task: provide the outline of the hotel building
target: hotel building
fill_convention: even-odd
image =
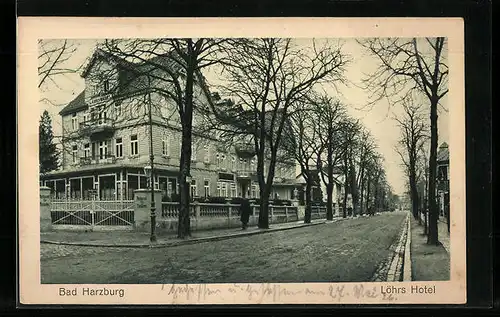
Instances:
[[[148,179],[143,168],[150,164],[150,140],[152,136],[152,152],[154,156],[154,188],[162,190],[165,201],[177,197],[181,142],[181,126],[175,103],[163,93],[165,85],[156,77],[136,75],[149,66],[142,63],[132,63],[97,49],[80,75],[85,79],[85,89],[60,111],[62,126],[62,146],[61,169],[42,176],[42,184],[51,188],[53,196],[60,198],[69,196],[75,199],[89,199],[93,190],[97,190],[97,200],[133,200],[134,190],[148,187]],[[252,144],[244,143],[227,144],[213,132],[203,128],[204,119],[201,113],[193,111],[193,131],[191,177],[191,197],[246,197],[259,198],[259,189],[256,176],[257,159]],[[273,189],[271,198],[291,199],[296,185],[296,162],[283,160],[277,163]],[[195,99],[197,105],[203,105],[205,100],[200,88],[195,84]]]

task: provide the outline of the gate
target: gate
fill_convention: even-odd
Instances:
[[[131,227],[134,223],[134,200],[96,200],[94,196],[91,200],[61,199],[52,199],[50,206],[52,223],[54,226],[69,227],[77,227],[106,228]]]

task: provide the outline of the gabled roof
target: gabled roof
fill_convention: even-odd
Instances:
[[[87,64],[84,68],[81,77],[86,78],[93,66],[99,58],[102,58],[113,63],[117,68],[118,72],[119,84],[116,91],[115,90],[114,95],[128,95],[142,90],[148,87],[147,75],[159,66],[164,66],[173,67],[172,63],[168,61],[167,55],[159,55],[148,60],[148,62],[134,63],[125,60],[101,49],[97,48]],[[85,90],[83,90],[76,98],[69,102],[67,106],[62,109],[59,113],[61,115],[66,115],[78,111],[87,109],[89,107],[85,102]]]
[[[437,162],[443,162],[441,163],[449,162],[449,148],[447,143],[445,142],[443,142],[439,148],[438,150],[437,157]]]
[[[67,106],[62,109],[59,113],[60,115],[64,115],[72,113],[77,111],[84,110],[88,108],[88,106],[85,102],[85,90],[82,91],[82,92],[78,94],[76,98],[69,102]]]
[[[101,49],[97,48],[94,52],[92,56],[87,64],[83,69],[82,74],[81,72],[81,77],[85,78],[95,63],[98,59],[98,58],[102,57],[109,61],[111,61],[118,65],[120,65],[124,67],[130,67],[134,65],[135,64],[128,61],[127,61]]]

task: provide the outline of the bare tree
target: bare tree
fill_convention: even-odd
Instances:
[[[151,93],[155,92],[175,105],[179,120],[182,138],[179,172],[180,207],[178,229],[178,238],[185,238],[191,236],[189,211],[190,199],[190,184],[186,184],[186,177],[190,174],[192,150],[193,120],[193,113],[202,108],[207,106],[211,101],[202,72],[203,69],[218,63],[217,52],[225,40],[205,38],[201,39],[184,39],[159,38],[155,39],[119,40],[106,40],[102,47],[106,52],[121,59],[119,66],[129,71],[129,77],[121,78],[121,85],[122,89],[124,82],[139,83],[138,89],[147,90],[145,103],[151,105]],[[141,63],[141,68],[131,67],[131,63]],[[136,81],[137,77],[143,80]]]
[[[437,126],[438,108],[442,99],[448,92],[448,74],[447,57],[445,53],[447,48],[447,39],[443,37],[433,38],[379,38],[362,40],[358,42],[373,56],[380,62],[377,69],[364,80],[364,88],[371,92],[370,105],[374,104],[383,98],[387,98],[391,104],[396,104],[415,93],[422,95],[428,100],[430,108],[430,118],[431,140],[429,160],[430,171],[429,176],[429,232],[427,244],[439,244],[437,227],[438,209],[436,199],[437,148],[438,136]]]
[[[368,202],[370,191],[371,170],[374,166],[376,157],[374,152],[375,148],[375,143],[373,139],[368,130],[362,129],[360,137],[358,142],[358,168],[357,179],[356,183],[359,189],[359,211],[362,216],[364,209],[368,210]],[[364,206],[365,200],[366,195],[366,207]],[[365,186],[367,186],[367,190],[365,194]]]
[[[348,195],[354,196],[356,189],[355,169],[353,156],[355,155],[355,149],[358,135],[362,127],[360,122],[349,117],[347,117],[339,123],[340,127],[343,149],[343,153],[340,166],[343,174],[344,174],[344,185],[343,210],[343,218],[347,217],[347,205]],[[354,205],[354,198],[353,203]]]
[[[218,118],[226,119],[231,126],[228,132],[240,135],[246,135],[253,145],[257,158],[257,174],[261,201],[258,226],[262,228],[269,228],[268,212],[270,191],[272,187],[277,159],[282,149],[283,136],[289,128],[289,116],[303,105],[300,101],[311,89],[320,84],[331,85],[344,81],[343,73],[347,60],[339,45],[325,42],[320,46],[314,39],[309,47],[299,47],[293,40],[284,38],[266,38],[264,39],[245,39],[235,40],[233,45],[227,52],[227,59],[223,69],[223,86],[221,90],[224,94],[235,99],[235,106],[223,108],[226,114],[216,107],[212,109]]]
[[[75,73],[79,71],[80,67],[76,68],[71,67],[67,67],[66,63],[73,55],[77,50],[78,46],[70,41],[68,40],[39,40],[38,46],[39,50],[38,55],[38,63],[39,61],[38,69],[39,79],[38,88],[42,87],[47,81],[50,81],[57,86],[55,79],[55,77],[62,75]]]
[[[291,154],[299,164],[302,177],[303,177],[306,183],[305,193],[305,208],[304,223],[311,223],[311,212],[312,190],[315,180],[315,175],[314,171],[311,167],[319,150],[320,145],[317,141],[318,135],[314,125],[317,123],[318,115],[314,108],[294,112],[290,117],[291,121],[291,126],[293,130],[293,138],[287,138],[290,142],[283,142],[283,145],[288,148],[287,152]]]
[[[418,167],[418,159],[427,138],[427,126],[424,118],[422,114],[422,107],[411,100],[405,100],[402,105],[404,112],[402,116],[396,117],[394,119],[398,124],[401,131],[401,136],[398,147],[396,147],[396,151],[400,157],[405,169],[405,172],[408,178],[412,208],[412,213],[415,219],[418,219],[419,215],[419,198],[417,185],[420,171]]]
[[[321,179],[326,188],[327,194],[327,220],[333,220],[333,190],[336,183],[338,183],[337,177],[339,164],[347,148],[343,143],[347,141],[343,136],[341,129],[348,127],[340,123],[345,119],[346,113],[345,108],[340,101],[325,95],[311,101],[315,104],[316,119],[313,125],[317,132],[317,142],[321,145],[318,149],[316,165]]]

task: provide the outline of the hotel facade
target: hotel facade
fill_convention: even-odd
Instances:
[[[149,187],[145,169],[150,163],[150,154],[154,155],[154,187],[162,191],[163,201],[175,200],[178,195],[178,182],[182,136],[179,116],[174,102],[161,92],[166,88],[160,79],[146,80],[134,71],[146,67],[142,64],[128,62],[97,49],[81,74],[85,81],[85,89],[59,112],[62,124],[61,169],[41,176],[41,184],[50,187],[52,196],[58,198],[90,199],[95,191],[98,200],[132,200],[135,190]],[[242,142],[229,144],[212,131],[203,128],[204,120],[202,114],[194,111],[191,174],[191,197],[236,197],[259,198],[259,188],[256,175],[257,165],[253,144]],[[277,163],[271,198],[292,199],[296,185],[296,170],[295,161],[282,161]],[[195,85],[195,97],[197,105],[202,105],[206,100],[199,87]],[[150,144],[152,138],[152,150]]]

